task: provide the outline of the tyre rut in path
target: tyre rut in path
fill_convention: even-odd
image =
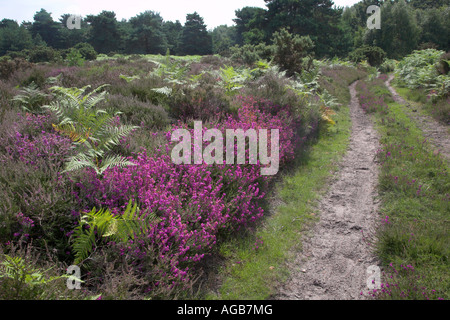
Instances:
[[[431,144],[435,146],[439,150],[435,151],[438,152],[442,155],[450,162],[450,135],[448,131],[447,127],[441,124],[431,117],[426,115],[421,114],[418,112],[413,112],[412,110],[408,110],[409,115],[423,132],[425,137],[429,140]],[[395,90],[391,85],[391,81],[394,79],[394,75],[390,75],[385,83],[392,95],[395,101],[398,103],[409,106],[409,103],[402,98]]]
[[[350,87],[351,97],[350,109],[352,124],[352,130],[349,148],[341,163],[339,171],[333,180],[329,190],[319,203],[320,219],[312,229],[312,236],[303,240],[303,249],[289,267],[291,271],[291,277],[279,290],[274,298],[280,300],[347,300],[366,299],[359,293],[367,291],[368,267],[374,265],[378,262],[369,245],[365,242],[362,234],[374,229],[379,220],[378,215],[377,185],[378,177],[378,166],[375,162],[375,156],[379,146],[378,136],[369,117],[364,113],[359,104],[355,88],[357,83],[353,83]]]

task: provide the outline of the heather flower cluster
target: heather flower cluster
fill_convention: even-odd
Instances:
[[[38,162],[51,164],[56,163],[63,163],[71,148],[70,140],[54,133],[49,133],[43,130],[41,135],[33,139],[28,135],[15,131],[15,144],[11,145],[6,148],[7,153],[11,158],[19,160],[34,167]]]
[[[20,161],[34,168],[42,166],[50,166],[54,165],[58,166],[62,164],[71,151],[71,143],[70,139],[63,137],[47,129],[51,126],[51,120],[49,116],[45,115],[23,114],[19,113],[17,122],[12,131],[8,132],[6,137],[4,137],[0,143],[4,149],[3,161],[6,159],[14,161]]]
[[[150,255],[154,261],[151,271],[161,279],[151,285],[155,286],[185,284],[190,280],[190,267],[201,260],[213,250],[220,238],[220,234],[232,232],[249,226],[262,217],[264,212],[260,202],[272,177],[260,176],[260,164],[248,165],[248,151],[246,155],[246,164],[224,165],[209,165],[205,163],[198,165],[174,164],[169,154],[174,143],[169,140],[171,132],[166,132],[167,143],[151,155],[145,150],[128,159],[137,165],[123,168],[112,168],[105,171],[104,175],[100,177],[91,171],[86,171],[82,181],[77,183],[78,191],[74,194],[87,209],[93,206],[109,208],[115,214],[121,214],[130,198],[138,201],[143,217],[153,212],[159,219],[148,232],[133,242],[124,245],[114,244],[122,256],[130,257],[135,264],[142,269],[149,268],[143,263]],[[229,116],[223,122],[216,125],[216,129],[280,129],[280,163],[285,163],[293,159],[295,146],[301,139],[295,135],[295,125],[299,118],[294,121],[282,107],[275,115],[261,111],[256,100],[249,97],[242,99],[242,107],[236,116]],[[173,126],[172,130],[182,127],[187,128],[189,123],[180,123]]]
[[[367,113],[374,113],[376,112],[385,113],[385,109],[388,107],[383,97],[376,94],[369,90],[368,85],[364,82],[358,82],[359,97],[360,103],[362,109]],[[379,81],[383,81],[383,77],[376,79]]]

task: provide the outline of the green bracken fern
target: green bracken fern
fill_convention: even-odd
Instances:
[[[41,113],[42,111],[41,106],[45,103],[48,96],[40,90],[34,82],[29,85],[30,86],[25,87],[21,90],[19,94],[13,97],[12,101],[21,107],[27,112],[36,113]]]
[[[0,287],[3,291],[0,292],[0,298],[13,299],[13,300],[20,299],[28,300],[45,299],[47,293],[45,289],[51,282],[64,278],[68,278],[68,275],[54,276],[46,276],[47,272],[51,269],[43,270],[35,267],[24,259],[18,256],[11,256],[3,253],[0,257]]]
[[[157,220],[156,216],[152,214],[141,217],[136,202],[133,206],[130,200],[124,213],[120,215],[113,215],[109,209],[102,209],[98,211],[94,208],[89,212],[85,213],[81,218],[79,226],[75,230],[73,236],[73,247],[75,254],[75,265],[87,259],[99,241],[104,238],[109,238],[109,240],[117,242],[125,242],[129,239],[134,239],[135,235],[141,234],[150,228],[152,224]]]
[[[119,155],[107,155],[112,147],[119,144],[121,139],[125,137],[139,127],[126,125],[120,125],[115,124],[115,117],[117,114],[112,115],[104,110],[96,109],[95,106],[100,102],[104,100],[107,92],[101,90],[107,85],[102,85],[88,94],[84,94],[89,87],[75,88],[53,87],[51,89],[56,96],[56,101],[51,104],[43,107],[55,113],[60,121],[57,125],[53,125],[56,131],[68,137],[72,140],[79,152],[74,156],[70,158],[64,171],[72,171],[87,167],[94,169],[97,174],[102,174],[109,167],[134,165],[135,164]]]

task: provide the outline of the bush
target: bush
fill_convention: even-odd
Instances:
[[[43,62],[53,62],[61,60],[61,56],[59,52],[56,50],[50,47],[42,46],[37,46],[32,49],[26,50],[26,51],[28,55],[28,59],[29,61],[34,63]]]
[[[66,158],[73,152],[71,148],[71,141],[54,133],[52,126],[53,118],[49,116],[37,115],[22,115],[9,111],[3,116],[0,134],[0,221],[1,229],[0,236],[1,242],[13,241],[29,241],[33,240],[35,244],[44,245],[56,250],[61,259],[68,259],[66,252],[69,246],[67,233],[72,230],[74,221],[72,214],[74,202],[71,192],[71,183],[60,174]],[[33,227],[26,230],[15,221],[18,213],[38,222]]]
[[[66,56],[66,59],[68,63],[68,66],[83,66],[84,64],[84,59],[81,54],[77,49],[71,48]]]
[[[73,47],[76,49],[81,53],[82,58],[89,61],[92,60],[96,60],[98,55],[98,54],[93,47],[93,46],[88,43],[79,43]]]
[[[379,70],[380,72],[386,74],[395,71],[396,65],[397,62],[395,60],[389,59],[385,61],[379,66]]]
[[[209,120],[223,117],[229,110],[230,104],[224,89],[216,87],[212,81],[211,77],[204,75],[200,80],[199,84],[195,89],[187,85],[180,85],[175,87],[168,99],[169,115],[176,119],[186,120],[192,118],[196,120]]]
[[[0,105],[2,106],[1,111],[4,111],[8,109],[8,106],[12,106],[11,100],[18,92],[18,88],[14,87],[8,82],[1,80],[0,81]],[[0,119],[2,118],[2,114],[0,112]]]
[[[33,64],[29,62],[22,58],[16,58],[12,59],[12,60],[5,56],[5,57],[0,58],[0,79],[5,79],[5,80],[9,79],[11,75],[17,71],[19,71],[32,68]]]
[[[27,51],[28,50],[23,50],[21,51],[8,51],[6,56],[4,57],[10,57],[12,59],[21,59],[26,60],[28,58]]]
[[[358,48],[349,54],[349,60],[358,63],[366,60],[372,67],[378,67],[383,64],[386,57],[386,52],[381,48],[374,46],[364,46],[359,48]]]
[[[439,74],[444,75],[445,75],[449,74],[450,70],[450,51],[445,53],[440,57],[440,60],[437,66],[437,70]]]
[[[149,128],[163,129],[167,125],[169,124],[169,120],[167,112],[160,106],[156,106],[150,103],[141,101],[134,97],[118,95],[117,94],[108,96],[104,107],[112,108],[115,111],[121,112],[121,119],[124,123]]]
[[[257,61],[262,60],[266,60],[271,61],[274,51],[274,47],[271,45],[267,45],[263,43],[259,43],[261,44],[255,45],[247,44],[241,47],[237,45],[230,48],[231,54],[231,59],[239,63],[243,63],[249,66],[253,66]]]
[[[109,250],[115,251],[116,259],[127,259],[128,263],[136,267],[149,284],[149,295],[166,297],[171,292],[162,289],[175,288],[178,292],[189,287],[197,272],[195,267],[205,256],[213,251],[217,243],[223,236],[243,228],[250,226],[264,214],[260,202],[270,179],[261,176],[261,165],[183,165],[176,165],[170,156],[170,149],[174,146],[166,140],[166,144],[159,145],[153,157],[144,151],[137,154],[132,161],[137,164],[122,169],[116,168],[108,169],[103,177],[99,178],[91,171],[85,171],[78,185],[77,196],[82,207],[107,207],[115,214],[121,214],[129,199],[133,198],[137,202],[143,216],[154,214],[160,218],[146,234],[129,243],[114,243],[104,246],[102,251]],[[252,128],[256,130],[263,128],[279,129],[280,134],[280,164],[293,160],[296,140],[295,131],[296,122],[291,120],[285,108],[277,108],[273,115],[262,111],[255,99],[248,97],[240,100],[242,107],[235,117],[230,117],[215,126],[220,131],[241,128],[245,130]],[[171,131],[182,127],[192,132],[188,124],[181,123],[162,135],[168,137]],[[249,160],[248,153],[245,160]]]
[[[275,47],[273,60],[282,70],[286,71],[288,77],[292,76],[296,74],[301,74],[305,70],[309,70],[312,60],[311,52],[314,47],[313,43],[309,36],[292,35],[287,29],[283,29],[280,31],[273,34],[273,42]],[[305,58],[309,57],[309,59]]]
[[[48,69],[44,66],[36,66],[36,67],[26,70],[23,72],[19,74],[16,73],[17,79],[21,87],[26,87],[34,83],[38,88],[43,89],[46,84],[47,79],[46,74]]]

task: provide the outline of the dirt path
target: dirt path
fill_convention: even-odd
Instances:
[[[450,162],[450,135],[448,132],[448,127],[441,124],[431,117],[420,113],[409,110],[409,115],[423,132],[425,136],[446,159]],[[392,95],[395,101],[401,104],[408,105],[410,104],[402,98],[395,90],[390,83],[394,79],[394,75],[390,75],[385,83]]]
[[[370,265],[377,265],[377,260],[363,239],[362,231],[372,230],[379,220],[377,211],[376,188],[378,173],[378,166],[374,161],[374,157],[379,146],[377,134],[374,129],[371,121],[359,106],[354,83],[350,88],[352,98],[350,108],[352,123],[352,131],[349,149],[342,162],[340,170],[332,183],[330,189],[320,202],[320,220],[311,231],[312,238],[308,238],[303,241],[303,250],[297,257],[295,262],[289,267],[292,271],[291,278],[279,291],[275,299],[284,300],[348,300],[365,299],[360,295],[361,291],[367,292],[367,270]]]

